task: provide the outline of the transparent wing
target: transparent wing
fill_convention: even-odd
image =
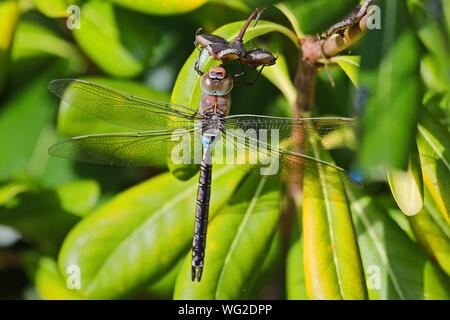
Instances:
[[[155,131],[139,133],[101,134],[81,136],[67,139],[58,142],[51,146],[48,154],[69,159],[93,163],[126,166],[133,167],[138,166],[165,167],[167,162],[168,152],[172,150],[181,141],[187,137],[196,136],[201,132],[196,127],[183,128],[185,129]]]
[[[223,149],[217,157],[217,152],[218,146],[216,146],[215,161],[219,159],[219,163],[235,164],[247,170],[251,173],[278,179],[288,182],[297,183],[299,184],[304,183],[303,177],[307,175],[311,181],[319,179],[325,184],[329,186],[340,184],[342,178],[347,181],[351,180],[348,174],[344,169],[325,161],[306,155],[313,151],[312,148],[322,148],[313,141],[303,144],[304,154],[287,149],[283,149],[276,145],[271,145],[253,137],[233,130],[226,130],[223,136],[225,141],[221,147]]]
[[[189,108],[168,103],[139,97],[97,84],[87,81],[72,79],[58,79],[50,82],[48,86],[50,91],[67,103],[104,120],[129,128],[144,130],[156,130],[183,126],[192,125],[194,121],[200,118],[198,113]]]
[[[355,142],[354,130],[358,123],[355,119],[335,117],[311,118],[289,118],[249,115],[234,115],[226,117],[225,127],[229,130],[234,130],[247,132],[253,130],[258,133],[260,129],[266,131],[268,136],[274,136],[276,133],[280,142],[280,146],[285,149],[291,146],[300,146],[306,138],[310,141],[317,141],[327,150],[347,146],[352,146]]]

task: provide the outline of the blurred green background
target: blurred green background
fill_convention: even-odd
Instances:
[[[325,69],[317,77],[313,116],[340,116],[361,118],[360,144],[352,150],[337,150],[331,154],[339,165],[365,173],[366,180],[363,189],[336,192],[338,206],[308,200],[308,192],[293,205],[288,196],[288,186],[247,176],[243,172],[224,166],[214,168],[205,276],[200,284],[190,282],[190,254],[197,183],[197,176],[182,182],[165,169],[113,167],[76,162],[47,156],[48,147],[61,138],[89,134],[130,130],[104,122],[58,101],[47,89],[48,82],[59,77],[85,79],[143,97],[197,108],[199,95],[198,77],[193,69],[195,32],[198,28],[232,38],[255,7],[267,7],[256,29],[250,27],[245,39],[247,48],[260,47],[281,55],[275,66],[266,68],[255,86],[233,88],[231,113],[291,116],[297,93],[294,84],[300,52],[298,38],[322,32],[349,13],[360,1],[310,0],[275,1],[237,0],[152,0],[148,1],[108,0],[2,0],[0,10],[0,299],[196,299],[366,299],[449,299],[450,295],[450,164],[450,0],[386,0],[374,1],[381,9],[381,30],[372,30],[354,46],[328,61],[336,87],[331,86]],[[79,29],[68,29],[80,8]],[[316,271],[321,281],[313,282]]]

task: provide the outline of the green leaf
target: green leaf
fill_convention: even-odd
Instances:
[[[46,142],[48,137],[48,128],[54,116],[56,108],[54,108],[54,101],[46,88],[48,83],[61,68],[58,64],[37,77],[29,85],[24,87],[19,93],[5,102],[0,112],[0,137],[9,137],[6,139],[0,139],[0,150],[8,150],[8,152],[3,152],[0,158],[0,179],[4,180],[12,178],[25,173],[38,176],[42,171],[48,158],[44,142]]]
[[[60,271],[64,274],[67,267],[71,265],[78,265],[82,271],[82,276],[80,293],[84,298],[109,299],[130,295],[139,287],[156,282],[164,276],[188,250],[192,242],[195,207],[195,194],[198,186],[197,177],[185,183],[179,181],[169,174],[163,174],[135,186],[119,194],[109,202],[81,221],[67,236],[59,255]],[[213,217],[219,207],[227,201],[244,173],[225,167],[217,166],[213,172],[212,193],[209,213]]]
[[[382,29],[369,29],[362,41],[362,58],[359,87],[361,91],[368,95],[367,103],[362,122],[362,140],[359,155],[359,164],[363,172],[375,178],[380,178],[377,174],[377,169],[385,167],[402,169],[406,168],[409,154],[416,132],[416,125],[421,99],[419,70],[420,66],[419,45],[407,15],[405,0],[397,1],[382,0],[377,2],[381,9]]]
[[[286,277],[286,296],[288,300],[306,300],[307,296],[305,282],[304,264],[303,259],[304,254],[303,247],[303,238],[300,232],[299,227],[295,223],[294,228],[292,235],[292,239],[287,256]]]
[[[179,14],[191,11],[201,6],[209,0],[192,0],[188,1],[170,0],[154,0],[150,1],[146,0],[108,0],[111,2],[128,8],[146,13],[158,15],[170,15]]]
[[[19,9],[17,1],[4,1],[0,3],[0,93],[6,80],[9,70],[10,53],[10,49],[12,42],[14,33],[18,19],[19,15]]]
[[[419,151],[422,168],[423,178],[424,183],[431,195],[439,210],[449,224],[450,222],[450,191],[450,136],[449,131],[436,120],[426,108],[422,108],[419,122],[417,140],[417,144]]]
[[[60,200],[61,206],[62,209],[75,215],[82,217],[88,213],[94,206],[97,202],[100,194],[100,189],[98,183],[94,180],[80,180],[69,184],[65,184],[58,186],[55,190]]]
[[[387,174],[388,181],[393,195],[400,209],[408,216],[412,216],[418,213],[423,208],[423,182],[419,156],[417,149],[415,146],[414,152],[410,155],[408,169],[406,171],[395,169],[388,169]]]
[[[339,65],[342,69],[347,75],[350,79],[355,87],[358,87],[359,74],[359,70],[361,57],[359,56],[338,56],[330,58],[330,61]]]
[[[364,274],[349,207],[342,178],[337,175],[332,177],[330,173],[320,172],[312,176],[310,172],[306,170],[304,180],[303,224],[304,266],[306,291],[309,299],[367,299],[367,293],[364,281]],[[311,144],[312,156],[331,162],[331,157],[326,152],[321,152],[317,145]]]
[[[0,206],[4,205],[6,203],[19,194],[25,192],[29,190],[30,186],[24,183],[14,182],[9,183],[4,185],[1,185],[0,190]]]
[[[74,29],[73,34],[77,42],[85,53],[104,71],[114,76],[121,77],[133,77],[142,73],[154,54],[159,35],[146,17],[137,13],[121,9],[105,1],[92,0],[85,3],[81,9],[82,20],[80,29]]]
[[[56,261],[50,257],[41,255],[34,252],[26,252],[23,259],[27,272],[28,276],[33,284],[40,298],[47,300],[77,300],[81,298],[73,291],[67,288],[67,285],[59,272]]]
[[[428,53],[423,56],[421,60],[421,75],[424,82],[427,88],[435,92],[442,92],[444,93],[449,92],[450,88],[450,81],[449,81],[446,69],[446,63],[440,63],[439,59],[435,55]]]
[[[298,0],[296,1],[284,1],[283,4],[288,10],[294,14],[296,18],[297,30],[301,30],[301,34],[309,34],[311,35],[323,32],[353,11],[359,2],[359,0],[343,0],[339,1],[331,0],[316,0],[312,1],[306,0]]]
[[[29,187],[29,190],[15,193],[14,197],[10,197],[0,208],[0,224],[11,226],[21,233],[26,240],[36,243],[44,252],[55,253],[66,234],[69,230],[78,220],[80,216],[86,214],[95,204],[99,194],[97,183],[92,181],[77,181],[70,184],[62,185],[53,190],[38,189]],[[14,182],[12,186],[18,186]],[[6,186],[1,189],[5,190]]]
[[[280,55],[275,65],[265,68],[262,74],[270,81],[282,92],[284,96],[287,100],[290,105],[295,105],[297,97],[297,91],[290,77],[288,69],[287,62],[284,56]]]
[[[447,274],[450,275],[450,229],[449,224],[446,223],[432,199],[430,194],[426,191],[425,194],[425,200],[424,207],[421,212],[414,216],[409,218],[410,225],[414,232],[418,241],[427,252],[432,259],[436,261]]]
[[[450,299],[450,284],[447,276],[429,260],[425,254],[390,218],[385,209],[377,204],[374,200],[362,190],[347,190],[351,205],[355,228],[358,235],[358,242],[361,248],[361,253],[366,273],[366,281],[370,299],[375,300],[406,299]]]
[[[14,72],[27,74],[29,72],[26,68],[30,68],[30,64],[26,61],[46,57],[58,57],[67,61],[69,65],[69,72],[80,73],[84,73],[87,68],[86,64],[78,48],[71,43],[63,39],[52,30],[36,22],[24,20],[21,20],[18,24],[16,33],[14,39],[14,44],[11,55],[14,63]],[[33,65],[35,69],[37,65]]]
[[[447,34],[450,35],[450,3],[447,1],[442,1],[443,9],[443,11],[445,18],[447,29]]]
[[[282,12],[286,17],[294,30],[295,33],[298,39],[301,39],[306,37],[300,29],[298,23],[297,19],[294,12],[283,2],[281,2],[274,5],[274,6]]]
[[[191,254],[187,255],[176,283],[174,299],[241,299],[251,289],[251,285],[262,265],[269,250],[272,241],[277,229],[280,213],[280,181],[263,179],[257,176],[248,176],[235,192],[227,204],[213,220],[208,229],[208,238],[206,243],[205,262],[202,279],[199,283],[191,281]]]
[[[166,300],[172,299],[173,294],[176,280],[179,272],[184,261],[183,257],[176,263],[174,267],[173,267],[160,279],[154,283],[150,285],[150,287],[145,290],[145,293],[150,295],[152,298],[163,299],[168,299]]]
[[[171,102],[175,104],[186,106],[191,108],[197,111],[201,95],[200,77],[194,69],[195,62],[199,53],[197,49],[196,48],[187,60],[179,73],[172,93]],[[248,29],[242,41],[245,43],[261,35],[276,31],[284,34],[296,43],[296,37],[290,30],[285,27],[275,23],[264,21],[259,21],[257,25]],[[169,160],[168,162],[170,171],[178,178],[182,180],[186,180],[193,176],[198,170],[198,165],[176,165]],[[223,37],[228,41],[232,41],[239,33],[245,21],[241,21],[224,25],[212,33]],[[209,70],[212,66],[220,64],[214,60],[209,56],[200,62],[200,69],[204,71]],[[282,92],[291,95],[291,89],[287,88]],[[268,67],[264,70],[271,68],[272,67]]]
[[[265,255],[265,259],[257,275],[253,280],[253,283],[250,283],[251,289],[247,293],[243,299],[267,299],[267,292],[270,291],[270,299],[274,296],[273,290],[270,290],[273,283],[274,278],[278,275],[283,263],[284,255],[283,246],[283,242],[282,233],[279,227],[278,230],[273,238],[267,255]]]
[[[445,67],[445,62],[448,62],[450,58],[448,51],[449,50],[448,35],[443,27],[445,24],[444,18],[442,12],[439,7],[441,5],[440,1],[426,0],[408,0],[408,8],[412,19],[416,28],[417,35],[426,48],[435,55],[438,60],[443,63],[443,67]]]
[[[70,15],[67,11],[68,7],[76,2],[76,0],[33,0],[34,4],[38,10],[46,16],[50,18],[57,18],[66,17]]]

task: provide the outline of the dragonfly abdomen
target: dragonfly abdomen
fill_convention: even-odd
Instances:
[[[206,243],[206,238],[209,210],[210,193],[211,187],[212,165],[207,163],[205,155],[201,164],[199,182],[195,220],[194,231],[194,235],[192,249],[192,281],[196,280],[200,281],[202,274],[205,251]]]

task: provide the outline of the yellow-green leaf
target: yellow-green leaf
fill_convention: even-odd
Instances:
[[[307,170],[304,179],[303,226],[304,259],[305,281],[308,299],[367,299],[367,294],[364,279],[364,274],[358,246],[343,181],[339,175],[331,176],[322,171],[312,176]],[[312,156],[331,162],[331,158],[327,153],[319,151],[318,146],[312,144]],[[316,179],[317,175],[321,179]]]
[[[330,61],[339,65],[351,80],[355,87],[358,87],[359,74],[359,70],[361,57],[359,56],[338,56],[330,58]]]
[[[187,1],[173,0],[150,0],[152,1],[144,0],[109,0],[109,1],[128,8],[147,13],[151,14],[160,15],[170,15],[179,14],[191,11],[201,6],[209,0],[191,0]]]
[[[420,160],[418,154],[417,147],[414,145],[414,152],[412,152],[409,159],[409,163],[407,171],[396,169],[388,169],[387,174],[389,185],[393,195],[399,207],[406,215],[411,216],[416,214],[422,210],[423,204],[423,186],[422,173],[420,165]]]
[[[418,241],[425,249],[432,259],[436,261],[441,267],[450,277],[450,227],[442,217],[428,191],[425,188],[425,201],[423,209],[416,215],[408,218],[412,229]]]
[[[67,284],[63,279],[58,269],[56,261],[50,257],[40,255],[34,252],[29,252],[24,255],[24,262],[25,262],[28,275],[36,290],[40,298],[46,300],[78,300],[82,298],[76,294],[76,290],[68,288]]]
[[[426,108],[422,108],[419,120],[417,140],[421,163],[424,183],[431,195],[439,210],[449,224],[450,222],[450,135],[447,129],[439,123]]]
[[[0,91],[1,91],[7,76],[9,70],[10,50],[15,29],[18,20],[19,14],[19,9],[17,1],[9,0],[0,3]]]

